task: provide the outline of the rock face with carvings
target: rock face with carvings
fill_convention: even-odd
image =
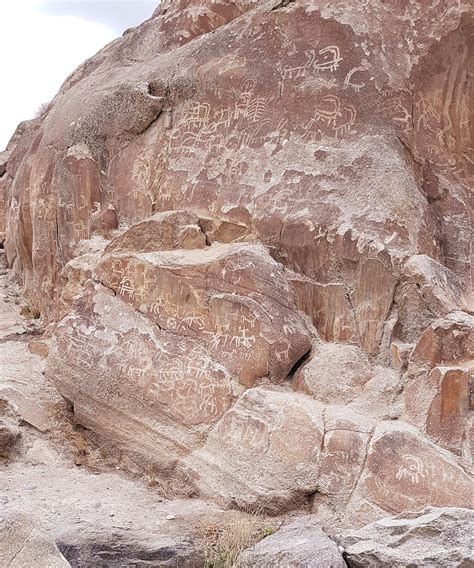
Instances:
[[[164,477],[175,479],[188,494],[199,494],[227,505],[278,512],[306,505],[328,524],[357,526],[408,508],[463,506],[472,493],[473,411],[471,399],[474,351],[471,280],[473,147],[470,115],[473,15],[466,2],[456,0],[443,7],[434,0],[410,3],[397,0],[338,3],[327,0],[207,0],[162,0],[152,18],[113,42],[69,76],[43,117],[21,124],[0,160],[0,229],[9,265],[52,337],[47,374],[73,406],[77,421],[151,463]]]

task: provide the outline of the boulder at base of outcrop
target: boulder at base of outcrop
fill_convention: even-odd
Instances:
[[[299,393],[288,392],[278,387],[262,387],[247,390],[211,431],[204,445],[182,460],[181,464],[198,494],[216,501],[225,506],[262,510],[274,513],[302,504],[317,488],[319,462],[324,430],[322,405],[308,397]]]
[[[60,549],[73,568],[91,567],[98,568],[121,568],[127,566],[144,566],[192,568],[197,568],[205,565],[202,553],[195,547],[191,538],[180,535],[173,536],[160,534],[150,535],[149,531],[129,531],[125,529],[118,529],[111,530],[97,525],[90,528],[83,528],[66,531],[58,537],[57,542]]]
[[[34,520],[25,515],[19,514],[8,518],[0,524],[0,566],[11,568],[66,568],[70,566],[57,547],[55,543],[42,533],[36,524]]]
[[[328,537],[322,530],[318,519],[314,514],[300,518],[282,528],[272,535],[260,541],[252,548],[245,551],[241,556],[241,563],[244,567],[263,568],[291,567],[296,568],[345,568],[346,565],[338,549],[337,544]]]
[[[474,513],[471,509],[457,508],[436,508],[428,507],[419,512],[408,512],[392,517],[379,520],[356,531],[349,531],[337,536],[338,541],[345,549],[345,559],[350,568],[407,568],[411,567],[424,568],[457,567],[468,568],[474,565]]]
[[[473,505],[473,486],[472,477],[462,468],[450,453],[433,444],[414,427],[401,421],[384,421],[377,426],[372,436],[363,471],[346,512],[345,522],[346,526],[361,527],[384,516],[405,511],[416,511],[428,506],[443,507],[468,507]]]

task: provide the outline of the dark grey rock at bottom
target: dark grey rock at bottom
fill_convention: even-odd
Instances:
[[[251,568],[347,568],[336,543],[332,540],[322,531],[320,522],[316,516],[309,515],[301,517],[279,529],[276,533],[263,539],[252,548],[243,552],[240,559],[243,566]]]
[[[337,536],[338,543],[345,549],[344,556],[349,568],[474,568],[474,510],[459,508],[436,508],[428,507],[418,512],[408,512],[374,522],[358,530],[347,531]]]
[[[189,568],[201,568],[204,564],[203,554],[195,547],[191,538],[183,536],[171,536],[160,534],[152,536],[153,528],[149,530],[145,539],[142,533],[121,529],[113,529],[92,525],[88,527],[81,526],[74,530],[68,530],[58,535],[56,541],[60,550],[73,568],[124,568],[128,567],[139,568],[143,567],[152,568],[170,567]]]

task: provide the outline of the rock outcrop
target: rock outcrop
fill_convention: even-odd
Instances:
[[[412,3],[376,0],[346,3],[317,0],[278,1],[170,0],[162,2],[148,21],[126,33],[78,68],[65,82],[44,116],[19,126],[0,162],[0,221],[7,261],[33,310],[52,337],[46,375],[69,402],[77,422],[132,453],[190,494],[200,494],[225,505],[279,512],[305,505],[329,524],[358,526],[408,508],[464,506],[472,490],[473,410],[471,398],[474,350],[471,259],[473,163],[469,105],[473,12],[463,1]]]
[[[421,568],[437,568],[441,566],[470,566],[474,563],[473,546],[474,515],[472,510],[460,508],[437,508],[429,507],[418,512],[406,513],[374,522],[356,531],[350,531],[338,536],[338,540],[345,549],[344,558],[350,568],[407,568],[414,566]]]

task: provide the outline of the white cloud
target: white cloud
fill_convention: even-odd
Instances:
[[[19,122],[32,118],[40,105],[52,99],[68,75],[81,63],[96,52],[115,37],[115,32],[106,25],[70,16],[59,16],[43,14],[35,9],[36,0],[3,0],[1,7],[1,16],[0,51],[2,55],[0,93],[0,151],[4,148]]]

